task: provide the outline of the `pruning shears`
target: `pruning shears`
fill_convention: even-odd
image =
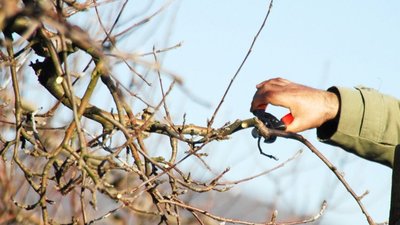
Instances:
[[[286,130],[286,126],[290,124],[293,120],[294,119],[291,113],[288,114],[283,117],[279,120],[273,115],[269,113],[265,112],[266,111],[262,109],[258,109],[254,111],[253,110],[253,114],[260,120],[264,123],[267,128],[269,128],[279,130]],[[260,135],[258,130],[257,128],[253,128],[252,133],[253,138],[258,138],[258,146],[260,153],[261,154],[275,160],[279,160],[275,156],[268,154],[264,153],[262,149],[260,144],[262,136]],[[275,136],[271,136],[268,138],[264,138],[264,143],[273,143],[278,138]]]

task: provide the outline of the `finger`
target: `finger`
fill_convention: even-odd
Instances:
[[[256,86],[257,89],[267,86],[285,86],[289,84],[290,83],[291,83],[290,81],[283,78],[272,78],[274,79],[270,79],[262,82],[257,85]]]
[[[277,77],[279,78],[275,78],[274,81],[275,83],[276,81],[276,84],[282,85],[286,85],[290,83],[292,83],[288,80],[283,78]]]
[[[263,93],[263,91],[259,89],[260,90],[257,90],[253,97],[253,99],[251,103],[250,111],[253,112],[255,110],[264,109],[267,107],[268,101],[266,98],[265,93]]]
[[[265,110],[267,106],[267,104],[262,104],[264,103],[258,104],[254,104],[252,103],[250,110],[250,112],[254,112],[256,110]]]
[[[289,107],[285,105],[280,103],[279,98],[277,101],[273,96],[269,95],[255,95],[252,102],[251,101],[251,106],[250,111],[252,112],[255,110],[260,109],[264,109],[264,111],[269,104],[270,104],[287,108]]]

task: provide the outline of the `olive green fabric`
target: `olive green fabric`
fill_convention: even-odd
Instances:
[[[333,87],[327,90],[336,93],[339,97],[340,103],[340,107],[338,115],[336,119],[325,124],[317,129],[317,135],[322,142],[338,146],[348,151],[369,160],[371,160],[393,168],[394,152],[396,145],[400,143],[400,116],[399,101],[390,96],[382,94],[373,89],[363,87],[349,88]]]

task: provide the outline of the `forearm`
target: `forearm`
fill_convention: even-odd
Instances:
[[[328,90],[334,92],[338,95],[340,102],[340,108],[337,118],[324,124],[317,129],[317,134],[321,141],[330,144],[338,146],[346,150],[362,157],[388,166],[393,168],[394,149],[400,142],[400,118],[399,101],[392,97],[380,93],[372,89],[357,87],[359,88],[353,89],[332,87]]]

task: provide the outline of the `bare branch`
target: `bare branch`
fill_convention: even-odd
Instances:
[[[257,121],[258,125],[257,126],[262,136],[267,138],[271,136],[277,136],[292,139],[299,141],[308,147],[336,176],[351,195],[355,200],[359,206],[362,212],[365,216],[367,220],[370,225],[376,225],[372,218],[369,214],[364,206],[361,201],[361,197],[357,195],[351,187],[337,168],[337,167],[332,164],[325,156],[306,139],[302,136],[298,134],[277,130],[273,130],[266,128],[262,122]]]
[[[68,221],[72,224],[92,224],[101,220],[118,219],[119,215],[137,219],[146,214],[145,224],[187,224],[189,220],[201,224],[208,224],[208,220],[241,224],[285,225],[310,223],[319,219],[325,213],[326,201],[315,215],[287,222],[279,218],[276,209],[270,209],[271,218],[261,223],[221,217],[201,208],[185,203],[191,201],[191,195],[213,191],[228,191],[234,185],[271,173],[298,158],[302,151],[274,167],[258,174],[234,181],[223,181],[230,167],[217,172],[213,171],[202,149],[212,142],[226,140],[237,132],[249,128],[256,128],[264,138],[276,136],[293,139],[303,143],[324,162],[342,183],[358,204],[370,224],[375,224],[360,201],[367,193],[357,196],[341,174],[319,151],[300,135],[266,128],[256,117],[230,122],[220,127],[212,127],[214,120],[235,80],[248,58],[270,15],[273,1],[269,4],[268,11],[241,64],[232,78],[207,127],[187,123],[185,116],[182,124],[177,124],[173,121],[168,102],[174,101],[169,94],[177,84],[194,99],[187,87],[183,86],[182,78],[161,65],[158,54],[181,47],[181,43],[162,49],[155,48],[143,54],[131,53],[117,47],[117,42],[161,14],[173,1],[168,1],[149,16],[142,16],[132,24],[119,24],[123,14],[128,13],[128,0],[124,0],[112,16],[110,29],[105,26],[106,17],[99,13],[98,7],[115,1],[111,0],[96,1],[52,0],[45,1],[33,0],[18,0],[12,1],[0,0],[0,5],[5,9],[0,11],[0,27],[6,40],[0,40],[0,69],[6,68],[12,85],[3,84],[0,97],[1,130],[0,141],[0,198],[0,210],[7,205],[5,217],[0,220],[9,223],[20,223],[19,218],[31,218],[33,224],[56,224],[60,221]],[[32,74],[23,72],[28,60],[41,86],[54,97],[57,102],[49,104],[47,112],[38,115],[37,108],[25,110],[22,97],[31,93],[32,86],[24,81]],[[93,10],[97,18],[93,27],[99,26],[99,33],[92,34],[71,22],[68,17],[76,13],[82,14],[89,10]],[[120,76],[118,68],[112,63],[128,67],[128,74],[141,77],[143,85],[148,83],[149,93],[136,92]],[[200,161],[203,170],[208,169],[214,175],[201,179],[192,176],[192,171],[180,166],[191,158]],[[160,89],[156,90],[136,69],[136,65],[156,73]],[[78,55],[83,55],[88,63],[83,71],[91,76],[86,82],[77,82],[80,78],[74,75],[83,66]],[[91,101],[94,96],[102,98],[107,95],[112,109],[108,111]],[[135,104],[130,105],[129,98],[138,98],[140,104],[153,110],[144,110]],[[96,210],[106,202],[110,205],[104,213]],[[103,86],[108,93],[97,95],[95,90]],[[128,27],[114,35],[117,24]],[[147,9],[151,11],[156,1],[149,1]],[[21,186],[28,191],[15,191]],[[67,117],[63,112],[67,109],[71,110]],[[161,96],[151,95],[154,90]],[[155,99],[159,99],[154,105],[150,104]],[[40,99],[41,104],[46,104],[44,99]],[[62,213],[57,211],[64,209],[69,209]],[[159,136],[161,141],[155,142]],[[8,54],[3,54],[5,48]],[[162,119],[157,118],[162,113]]]
[[[250,54],[251,53],[256,41],[257,41],[258,37],[263,29],[269,17],[273,4],[273,0],[271,0],[269,5],[268,10],[260,27],[258,31],[254,37],[249,49],[248,50],[242,62],[235,73],[231,79],[231,80],[223,95],[223,96],[215,110],[209,122],[208,126],[211,127],[217,114],[225,99],[231,87],[237,76],[240,72],[242,68],[246,62]]]

